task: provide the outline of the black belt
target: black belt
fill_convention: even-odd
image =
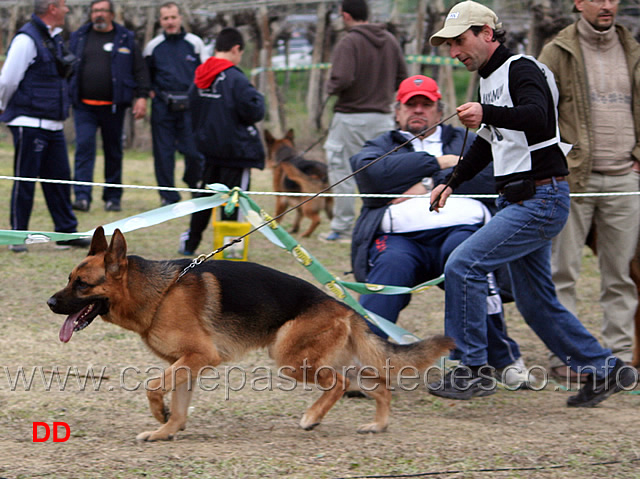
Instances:
[[[549,184],[555,181],[556,182],[565,181],[565,176],[558,176],[534,180],[530,178],[515,180],[504,185],[503,189],[499,190],[499,194],[505,197],[510,203],[519,203],[530,198],[535,195],[536,187]]]
[[[534,182],[536,186],[540,186],[552,183],[554,179],[558,182],[565,181],[567,179],[563,176],[555,176],[557,177],[543,178],[545,179],[535,180],[535,182]]]

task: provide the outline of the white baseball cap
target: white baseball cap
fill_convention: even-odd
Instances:
[[[482,26],[487,25],[494,30],[502,28],[502,24],[498,22],[498,17],[492,10],[485,6],[470,0],[459,3],[450,9],[442,29],[430,37],[430,43],[434,46],[439,46],[448,39],[457,37],[473,26]]]

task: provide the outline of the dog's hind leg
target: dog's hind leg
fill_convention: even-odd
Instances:
[[[276,196],[275,216],[278,216],[282,214],[287,208],[287,199],[284,197],[280,196]]]
[[[324,205],[325,212],[327,216],[330,220],[333,219],[333,210],[334,198],[332,197],[327,197],[325,200],[325,207]]]
[[[377,383],[375,388],[366,388],[366,394],[376,400],[376,412],[374,422],[360,426],[357,431],[359,433],[377,433],[384,432],[388,426],[391,407],[391,391],[386,388],[384,380]]]
[[[320,398],[306,410],[299,425],[306,430],[313,429],[340,398],[348,386],[349,381],[333,367],[334,361],[347,348],[349,329],[345,307],[335,302],[328,302],[316,306],[308,313],[290,321],[280,328],[276,339],[270,348],[271,354],[283,372],[298,382],[305,384],[316,384],[323,392]]]
[[[303,213],[302,208],[304,207],[300,207],[296,209],[296,215],[293,226],[292,227],[289,231],[289,233],[296,233],[299,231],[301,222],[303,218]]]
[[[307,370],[307,380],[312,373],[315,384],[321,387],[324,391],[320,398],[309,407],[302,416],[300,423],[300,427],[306,430],[310,430],[319,424],[326,414],[342,396],[348,385],[348,380],[334,370],[322,368],[312,368]]]
[[[304,211],[305,216],[311,219],[311,223],[307,230],[300,236],[305,237],[309,237],[315,230],[320,223],[321,222],[320,217],[317,211],[311,206],[308,210]],[[311,205],[304,205],[305,207]]]

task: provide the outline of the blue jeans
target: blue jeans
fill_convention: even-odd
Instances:
[[[486,290],[486,274],[507,263],[511,278],[515,302],[522,316],[547,347],[574,370],[581,368],[594,372],[600,379],[611,365],[607,360],[611,355],[611,351],[602,347],[575,316],[558,301],[551,277],[551,239],[561,231],[568,217],[570,201],[568,183],[554,181],[550,184],[538,186],[533,197],[521,203],[511,204],[501,196],[497,200],[499,211],[489,222],[453,251],[445,267],[447,286],[445,294],[445,334],[453,338],[461,354],[461,362],[468,366],[479,366],[487,363]]]
[[[105,183],[122,184],[122,171],[123,149],[122,142],[125,107],[108,105],[104,106],[95,106],[82,104],[74,107],[74,122],[76,134],[76,149],[74,175],[74,180],[78,181],[93,182],[93,178],[96,155],[96,130],[100,127],[104,154]],[[122,194],[122,189],[117,187],[104,187],[102,198],[105,202],[112,201],[119,204]],[[83,199],[91,202],[91,186],[75,185],[74,190],[76,200]]]
[[[370,247],[369,258],[371,268],[367,276],[367,283],[382,284],[411,287],[442,275],[447,258],[454,249],[477,230],[481,225],[460,225],[451,227],[428,230],[402,234],[382,234],[377,236]],[[499,310],[486,315],[488,347],[488,363],[495,368],[503,368],[514,362],[521,356],[517,343],[508,336],[501,304]],[[397,322],[400,311],[408,305],[412,294],[394,295],[368,294],[360,296],[360,303],[364,308],[377,314],[392,322]],[[371,330],[383,338],[387,337],[386,333],[370,323]],[[485,276],[484,297],[487,301],[487,280]],[[495,299],[499,302],[498,290],[494,288]]]

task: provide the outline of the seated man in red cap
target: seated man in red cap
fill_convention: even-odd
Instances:
[[[456,247],[484,224],[492,216],[486,205],[472,198],[457,198],[439,213],[429,211],[429,196],[422,198],[398,198],[391,201],[386,198],[363,198],[363,207],[354,229],[352,241],[352,267],[357,280],[369,283],[411,287],[442,275],[447,257]],[[398,129],[387,132],[366,143],[361,151],[349,160],[354,171],[405,143],[406,144],[356,175],[356,179],[361,194],[405,194],[428,195],[433,184],[440,184],[456,164],[463,148],[464,129],[439,124],[442,118],[443,106],[437,83],[429,77],[418,75],[405,79],[399,87],[395,112]],[[519,386],[527,380],[527,372],[522,361],[517,343],[507,336],[501,301],[493,272],[487,277],[489,362],[503,377],[499,378],[511,386]],[[400,311],[410,303],[410,295],[388,295],[368,294],[361,297],[360,302],[368,310],[396,323]],[[491,166],[457,194],[492,194],[496,192]],[[386,338],[386,333],[371,325],[375,333]],[[473,141],[474,134],[470,134],[466,147]]]

